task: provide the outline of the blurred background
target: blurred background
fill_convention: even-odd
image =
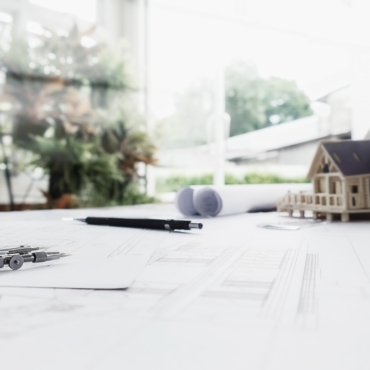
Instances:
[[[0,0],[0,210],[84,207],[171,201],[176,190],[183,186],[194,184],[232,184],[306,181],[305,177],[319,141],[341,139],[365,139],[370,129],[370,22],[370,3],[366,0],[65,0]]]

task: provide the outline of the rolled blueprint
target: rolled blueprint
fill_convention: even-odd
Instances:
[[[277,202],[279,198],[284,196],[289,191],[293,193],[298,193],[301,191],[312,191],[312,184],[247,184],[245,185],[226,185],[221,187],[211,186],[201,186],[187,187],[180,189],[176,195],[175,205],[178,210],[185,215],[190,216],[194,215],[209,216],[213,217],[218,216],[242,213],[260,210],[270,210],[276,208]]]

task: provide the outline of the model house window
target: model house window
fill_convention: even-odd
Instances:
[[[351,191],[353,194],[357,194],[358,192],[358,185],[354,185],[351,187]]]

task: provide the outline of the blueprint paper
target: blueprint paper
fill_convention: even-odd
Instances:
[[[287,222],[292,219],[272,213],[253,213],[204,220],[204,229],[196,233],[176,232],[167,234],[131,287],[126,290],[107,291],[48,289],[0,288],[0,341],[3,368],[50,370],[95,370],[108,369],[215,370],[298,370],[368,370],[370,361],[369,343],[370,339],[370,273],[369,222],[331,223],[323,222],[311,227],[293,231],[257,229],[256,224]],[[147,216],[162,213],[174,218],[174,213],[169,207],[153,205],[147,208]],[[128,207],[135,214],[144,208]],[[29,362],[41,351],[36,364]]]
[[[134,279],[140,272],[167,233],[165,232],[125,228],[117,228],[106,226],[95,226],[77,222],[62,222],[58,216],[56,220],[49,220],[54,216],[53,211],[35,212],[33,220],[22,221],[23,217],[28,218],[32,213],[25,214],[17,213],[19,219],[15,222],[7,221],[3,214],[0,223],[1,247],[25,245],[44,248],[50,251],[57,251],[71,254],[71,256],[48,262],[38,264],[30,263],[24,264],[20,270],[14,271],[7,268],[0,269],[0,286],[44,287],[61,288],[116,289],[126,288],[131,285]],[[41,217],[40,221],[34,220]],[[69,215],[74,214],[70,210]]]
[[[270,210],[275,208],[279,198],[284,196],[290,191],[294,193],[312,190],[312,184],[249,184],[245,185],[228,185],[220,187],[212,186],[200,186],[183,188],[176,194],[175,205],[180,212],[188,216],[199,214],[203,216],[219,216],[242,213],[259,210]]]

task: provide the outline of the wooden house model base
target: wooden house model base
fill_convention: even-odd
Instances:
[[[322,142],[319,146],[307,177],[312,180],[313,188],[313,193],[303,192],[296,194],[289,193],[278,201],[278,212],[287,212],[292,216],[294,211],[298,211],[303,218],[306,211],[312,211],[314,218],[325,216],[328,220],[332,220],[335,215],[340,215],[341,221],[350,221],[350,214],[362,214],[366,213],[370,214],[370,140],[358,141],[347,141],[340,141]]]

